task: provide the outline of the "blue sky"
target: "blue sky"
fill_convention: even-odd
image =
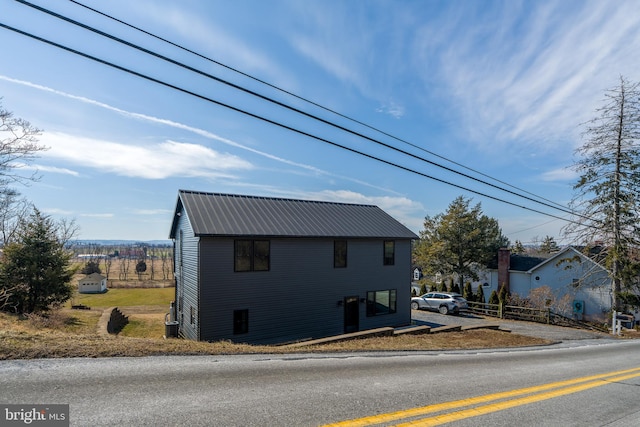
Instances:
[[[250,89],[415,155],[483,179],[489,179],[428,153],[433,153],[564,206],[569,202],[576,177],[568,168],[574,161],[574,149],[581,144],[581,126],[602,104],[605,90],[616,85],[621,74],[633,81],[640,81],[640,18],[637,1],[298,1],[250,1],[86,0],[82,3],[413,144],[408,145],[126,27],[68,1],[36,1],[32,2],[218,77]],[[531,242],[548,235],[565,244],[560,232],[564,221],[515,207],[412,173],[290,131],[0,28],[3,55],[0,65],[0,94],[3,106],[44,131],[39,140],[50,148],[31,165],[42,173],[42,180],[19,190],[41,210],[53,216],[76,219],[82,239],[167,239],[178,189],[373,204],[379,206],[417,233],[426,217],[442,213],[459,194],[481,203],[485,214],[497,219],[511,241]],[[12,0],[0,0],[0,22],[215,100],[456,185],[562,217],[566,214],[492,188],[297,114],[79,28]]]

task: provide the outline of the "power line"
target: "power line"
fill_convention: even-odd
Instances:
[[[466,178],[549,208],[555,209],[565,213],[580,216],[580,215],[554,202],[547,203],[499,186],[445,166],[358,132],[289,105],[213,75],[180,62],[105,32],[42,7],[23,0],[15,0],[20,3],[87,30],[162,60],[236,89],[281,107],[358,137],[392,150]],[[404,142],[414,147],[421,148],[409,143]]]
[[[163,42],[210,62],[283,93],[345,119],[403,143],[460,167],[514,189],[537,198],[564,208],[565,206],[496,178],[429,150],[359,120],[332,109],[273,84],[202,54],[177,43],[171,41],[141,28],[75,0],[69,0],[73,3],[88,10]],[[22,3],[29,5],[29,3],[21,0],[17,0]]]
[[[550,217],[578,224],[576,221],[570,220],[542,211],[512,202],[447,181],[378,157],[340,144],[310,133],[242,109],[211,98],[206,96],[127,68],[69,47],[16,28],[0,22],[0,27],[74,54],[149,81],[200,99],[232,110],[245,115],[302,135],[328,144],[411,173],[487,198],[509,205]]]

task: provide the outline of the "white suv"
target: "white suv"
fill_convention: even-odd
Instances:
[[[450,313],[457,314],[463,311],[468,311],[468,306],[467,301],[460,294],[448,292],[430,292],[421,296],[411,298],[411,309],[417,310],[420,309],[426,309],[436,311],[445,315]]]

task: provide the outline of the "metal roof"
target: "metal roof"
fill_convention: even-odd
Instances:
[[[240,236],[329,237],[417,239],[418,236],[378,207],[373,205],[352,204],[264,197],[213,193],[180,190],[170,237],[175,237],[178,214],[184,209],[196,236]]]

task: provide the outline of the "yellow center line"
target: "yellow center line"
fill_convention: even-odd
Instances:
[[[396,425],[396,427],[426,427],[435,426],[464,419],[482,415],[532,403],[550,399],[574,393],[597,387],[609,384],[614,381],[620,381],[636,377],[640,377],[640,373],[636,373],[622,376],[609,378],[606,380],[598,380],[591,382],[548,392],[492,404],[460,411],[450,413]]]
[[[627,378],[632,378],[636,376],[640,376],[640,367],[636,368],[595,375],[552,383],[518,389],[510,391],[501,392],[454,401],[436,404],[366,417],[339,422],[325,425],[324,427],[353,427],[368,426],[409,418],[420,416],[442,411],[451,410],[468,406],[491,402],[499,399],[512,398],[526,394],[539,393],[549,390],[560,388],[621,375],[632,374]],[[590,388],[605,384],[601,382],[591,383]],[[481,415],[476,408],[468,411],[475,411],[475,415]],[[521,399],[517,399],[514,401],[529,399],[529,397]],[[500,403],[486,406],[503,405]],[[619,378],[612,378],[618,381]],[[408,425],[417,425],[408,423]],[[620,377],[625,379],[628,377]]]

